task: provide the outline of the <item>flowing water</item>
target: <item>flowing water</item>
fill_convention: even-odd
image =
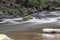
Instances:
[[[0,33],[2,33],[7,35],[13,39],[15,40],[60,40],[60,36],[59,36],[60,34],[45,34],[45,33],[42,33],[42,30],[43,28],[47,28],[47,27],[50,28],[51,27],[51,28],[60,28],[60,20],[59,19],[60,19],[60,16],[58,15],[60,13],[56,11],[56,12],[52,12],[54,14],[55,13],[55,15],[51,17],[49,16],[48,17],[45,17],[46,15],[48,15],[48,14],[45,13],[49,13],[49,15],[53,15],[50,12],[43,12],[43,14],[40,15],[44,16],[44,17],[42,17],[41,19],[38,19],[33,17],[33,19],[30,19],[26,21],[23,21],[21,22],[22,18],[14,18],[14,19],[4,19],[4,21],[3,22],[0,22]],[[18,22],[18,19],[20,22]],[[57,13],[58,13],[58,14]],[[57,15],[57,16],[56,16]],[[58,16],[58,17],[57,17]]]

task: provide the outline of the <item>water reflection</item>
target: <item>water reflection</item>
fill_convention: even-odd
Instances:
[[[41,40],[60,40],[60,34],[42,34],[42,38],[44,39]]]
[[[60,34],[51,34],[41,33],[43,34],[39,33],[30,33],[26,32],[28,33],[9,33],[8,36],[16,40],[18,39],[19,40],[60,40]],[[17,37],[16,38],[16,36],[17,36]]]
[[[60,40],[60,29],[49,28],[45,28],[42,30],[44,33],[42,35],[43,40]]]

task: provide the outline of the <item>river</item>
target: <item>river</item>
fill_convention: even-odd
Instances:
[[[60,28],[60,16],[58,15],[59,14],[58,12],[54,11],[54,12],[52,12],[54,16],[51,17],[51,16],[46,17],[46,15],[52,15],[50,12],[46,12],[44,11],[44,13],[42,12],[43,14],[40,14],[41,16],[44,16],[44,18],[43,17],[41,19],[37,19],[37,18],[30,19],[28,21],[22,21],[22,22],[21,21],[20,22],[17,22],[16,20],[20,20],[21,18],[14,18],[14,19],[4,19],[4,21],[3,22],[0,22],[0,35],[2,33],[2,34],[5,34],[8,35],[11,38],[15,40],[60,40],[60,34],[44,34],[44,33],[42,33],[42,30],[43,28]],[[46,13],[49,13],[49,14],[46,14]],[[56,14],[57,12],[58,14]],[[55,13],[55,14],[54,14]]]
[[[45,11],[41,12],[39,15],[41,14],[41,16],[44,16],[45,18],[42,17],[41,19],[33,18],[33,19],[30,19],[28,21],[23,21],[23,22],[20,21],[20,22],[16,22],[16,20],[22,20],[22,18],[14,18],[14,19],[4,19],[4,21],[3,22],[0,22],[0,32],[6,32],[6,31],[17,31],[17,30],[20,30],[20,31],[28,31],[33,29],[37,29],[37,28],[56,28],[57,27],[57,28],[60,28],[59,26],[60,26],[60,20],[57,19],[60,19],[60,16],[58,14],[60,14],[59,11],[45,12]],[[55,16],[58,16],[58,17],[55,17],[53,16],[53,17],[50,17],[50,16],[49,17],[45,17],[46,15],[48,15],[48,13],[49,13],[49,15],[51,15],[54,14]],[[54,14],[55,13],[55,14]]]

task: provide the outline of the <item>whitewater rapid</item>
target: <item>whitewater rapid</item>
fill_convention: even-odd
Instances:
[[[38,19],[33,17],[33,19],[30,19],[26,21],[22,21],[22,22],[17,22],[18,20],[23,20],[23,18],[5,19],[1,22],[0,23],[6,23],[6,22],[14,23],[14,24],[23,24],[23,23],[29,23],[30,22],[30,23],[35,23],[38,24],[38,23],[43,24],[43,23],[50,23],[50,22],[55,22],[58,21],[58,19],[60,19],[60,17],[55,17],[55,18],[42,18],[42,19]],[[16,21],[17,20],[17,21]]]

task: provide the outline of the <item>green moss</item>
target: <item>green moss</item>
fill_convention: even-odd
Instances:
[[[26,19],[30,19],[34,18],[30,15],[26,15],[28,16],[25,16],[22,18]]]

